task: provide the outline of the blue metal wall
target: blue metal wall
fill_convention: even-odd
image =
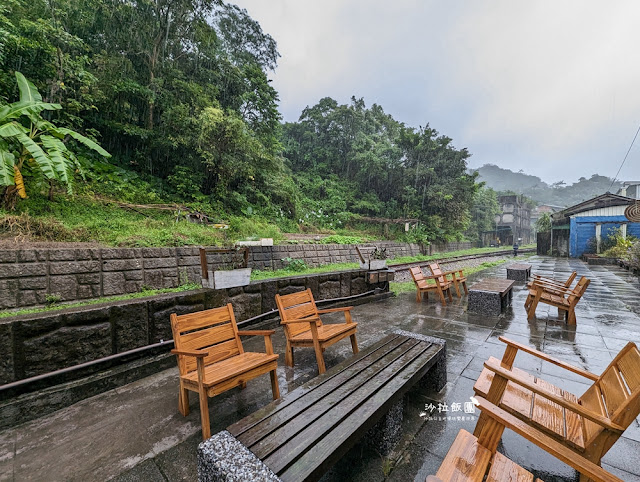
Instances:
[[[627,235],[631,235],[640,238],[640,223],[631,223],[623,216],[590,216],[588,217],[573,217],[570,221],[570,229],[569,252],[570,257],[579,257],[587,250],[589,240],[595,236],[597,223],[602,224],[601,235],[604,239],[611,229],[618,228],[623,224],[627,223]]]

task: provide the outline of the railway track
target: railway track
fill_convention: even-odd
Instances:
[[[397,271],[401,271],[408,270],[409,267],[416,266],[426,266],[430,263],[435,261],[443,264],[461,261],[486,258],[499,257],[512,255],[513,251],[511,248],[503,250],[486,253],[450,257],[446,257],[446,253],[442,253],[443,257],[427,261],[416,261],[404,263],[393,264],[389,264],[389,268],[395,269]],[[531,253],[535,253],[537,248],[518,249],[518,254]]]

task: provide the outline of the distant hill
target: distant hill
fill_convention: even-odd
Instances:
[[[578,182],[568,185],[562,181],[549,185],[536,176],[530,175],[521,171],[516,172],[491,164],[486,164],[475,170],[479,175],[478,180],[485,182],[487,186],[497,191],[512,191],[518,194],[523,194],[541,204],[548,204],[567,207],[571,206],[604,193],[610,190],[615,193],[620,188],[621,184],[617,182],[611,187],[611,178],[594,174],[589,178],[581,177]]]

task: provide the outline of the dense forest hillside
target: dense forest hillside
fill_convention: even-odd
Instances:
[[[581,177],[578,182],[568,185],[562,180],[550,185],[535,176],[529,175],[521,171],[516,172],[491,164],[486,164],[474,171],[478,173],[478,180],[485,182],[487,186],[497,191],[512,191],[526,196],[541,204],[549,204],[564,207],[570,206],[604,193],[608,191],[615,192],[622,185],[617,182],[612,184],[612,179],[595,174],[589,178]]]
[[[430,126],[411,127],[385,113],[382,107],[354,96],[347,105],[327,97],[303,110],[297,122],[283,123],[278,108],[278,95],[268,77],[277,67],[279,54],[275,40],[244,10],[220,0],[57,0],[4,0],[0,5],[0,236],[8,231],[15,235],[139,245],[224,242],[226,237],[193,232],[177,225],[184,211],[197,211],[212,221],[228,222],[236,236],[278,231],[360,231],[389,236],[402,234],[405,220],[415,227],[404,239],[425,242],[477,237],[478,232],[490,224],[497,206],[494,191],[482,188],[467,167],[468,152]],[[176,205],[179,211],[140,212],[142,204]],[[127,236],[112,236],[119,231]]]

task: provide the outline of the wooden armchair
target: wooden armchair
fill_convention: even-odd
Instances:
[[[600,376],[558,360],[534,349],[513,341],[500,337],[507,346],[501,361],[491,357],[485,362],[483,371],[473,387],[477,397],[483,397],[516,417],[526,424],[537,428],[553,439],[561,443],[571,451],[599,465],[602,458],[624,431],[640,413],[640,353],[636,345],[630,342],[622,349]],[[583,377],[593,382],[583,395],[577,396],[512,366],[518,350],[528,353]],[[479,427],[483,420],[482,415],[478,422]]]
[[[278,294],[275,297],[286,338],[285,362],[287,366],[294,366],[293,347],[314,347],[320,375],[326,371],[323,355],[325,349],[343,338],[350,337],[353,353],[358,353],[358,347],[356,337],[357,323],[353,322],[351,316],[351,307],[338,308],[318,310],[315,303],[311,289],[282,296]],[[319,315],[332,312],[344,312],[345,318],[345,323],[335,324],[323,324]]]
[[[180,376],[179,411],[185,416],[189,414],[189,406],[188,391],[197,391],[199,395],[203,440],[211,437],[208,406],[208,397],[212,397],[237,386],[245,387],[246,381],[270,372],[273,400],[280,398],[276,373],[278,354],[274,354],[271,339],[274,330],[238,331],[231,303],[224,307],[179,316],[172,312],[170,316],[175,347],[172,351],[177,357]],[[245,352],[240,339],[240,335],[264,335],[266,353]]]
[[[451,282],[447,281],[443,275],[437,275],[425,276],[421,269],[418,265],[417,267],[410,267],[410,273],[417,288],[416,297],[417,302],[420,302],[422,293],[425,293],[425,299],[428,299],[428,291],[436,291],[440,298],[442,305],[446,306],[445,293],[446,292],[450,302],[452,301],[452,297],[450,289],[451,287]],[[428,283],[427,280],[433,280],[435,283]]]
[[[462,269],[443,272],[439,266],[440,265],[436,262],[428,264],[428,266],[431,271],[433,275],[437,276],[442,275],[447,281],[447,276],[451,276],[451,279],[449,280],[453,285],[459,298],[461,297],[461,292],[459,286],[462,285],[466,296],[468,295],[468,291],[466,283],[467,279],[464,274]]]
[[[537,274],[533,274],[534,279],[527,286],[530,290],[533,289],[534,285],[543,287],[545,291],[555,295],[563,295],[566,290],[570,289],[572,283],[577,276],[577,272],[574,270],[567,280],[563,282],[550,278],[543,277]],[[528,310],[535,296],[528,296],[525,302],[525,309]]]
[[[509,482],[513,481],[526,482],[534,480],[534,475],[497,451],[498,443],[505,428],[508,428],[574,468],[587,477],[599,482],[621,482],[621,480],[592,462],[566,448],[564,445],[519,420],[482,397],[477,397],[478,407],[481,411],[482,424],[480,420],[473,435],[461,428],[435,476],[428,476],[425,482],[482,482],[486,478],[486,482]],[[536,478],[536,482],[542,481]]]
[[[539,302],[542,302],[558,308],[559,314],[564,313],[568,323],[571,324],[576,324],[575,307],[590,284],[590,280],[583,276],[573,289],[563,288],[557,285],[551,290],[547,287],[534,281],[530,289],[525,305],[527,308],[528,319],[531,320],[535,315],[535,311]]]

